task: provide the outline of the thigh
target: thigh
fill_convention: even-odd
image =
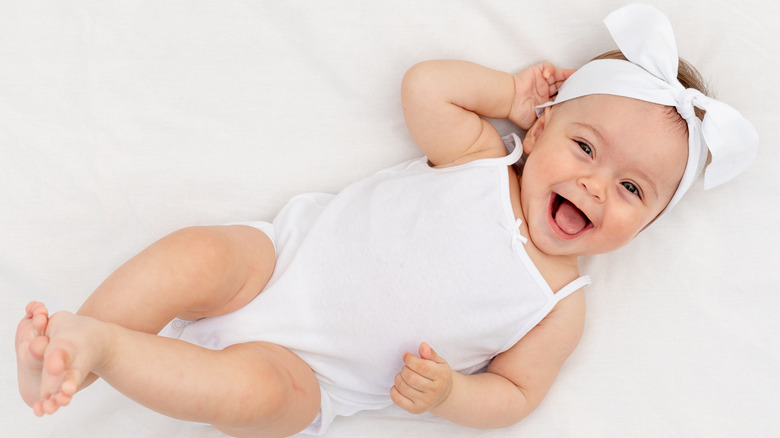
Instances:
[[[274,246],[269,237],[258,229],[247,226],[215,226],[211,227],[191,227],[176,231],[157,241],[123,264],[96,289],[79,309],[79,314],[118,324],[131,329],[148,333],[157,333],[172,319],[178,316],[184,319],[192,320],[229,313],[243,306],[259,294],[273,273],[275,262]]]
[[[261,437],[288,436],[298,433],[310,425],[316,418],[320,410],[320,387],[313,372],[306,362],[290,351],[278,345],[264,342],[251,342],[228,347],[228,349],[244,349],[262,363],[262,367],[269,366],[273,367],[278,385],[269,389],[263,394],[256,394],[245,404],[246,408],[259,413],[256,420],[240,427],[214,424],[214,427],[232,436],[241,437]],[[260,386],[268,388],[267,373],[257,373],[258,379],[264,379]]]

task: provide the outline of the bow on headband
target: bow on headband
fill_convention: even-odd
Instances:
[[[629,61],[606,59],[592,61],[582,67],[565,81],[554,100],[536,108],[539,116],[545,107],[575,98],[593,94],[606,94],[628,97],[659,104],[675,107],[688,126],[688,159],[684,173],[676,192],[664,212],[672,208],[690,187],[704,168],[708,149],[712,157],[704,178],[704,188],[708,189],[728,181],[746,169],[756,157],[758,141],[758,136],[753,126],[729,105],[706,96],[697,90],[684,87],[677,78],[679,59],[674,35],[670,22],[661,12],[650,6],[642,4],[631,4],[617,10],[608,15],[604,22],[621,51]],[[707,111],[702,122],[695,116],[694,106]]]

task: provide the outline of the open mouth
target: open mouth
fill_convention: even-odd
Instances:
[[[550,202],[550,214],[549,218],[552,227],[561,238],[566,239],[572,239],[580,235],[587,230],[593,227],[592,223],[585,213],[567,199],[553,192]]]

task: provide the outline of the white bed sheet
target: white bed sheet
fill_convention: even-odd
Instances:
[[[462,58],[510,71],[544,60],[571,67],[614,47],[600,19],[625,1],[358,1],[25,1],[0,1],[0,330],[7,346],[0,363],[0,435],[12,437],[221,436],[209,427],[168,419],[134,404],[101,382],[76,396],[71,406],[51,417],[36,419],[17,394],[11,339],[28,300],[42,299],[53,309],[76,309],[93,288],[123,261],[162,235],[183,226],[272,218],[287,199],[303,191],[336,191],[348,183],[418,154],[403,125],[398,89],[403,72],[414,63],[429,58]],[[477,431],[453,426],[431,416],[411,416],[395,408],[335,420],[328,437],[454,436],[461,437],[548,436],[554,437],[775,436],[780,427],[776,410],[780,402],[780,252],[780,192],[774,188],[780,163],[780,88],[775,77],[780,69],[780,5],[760,0],[649,1],[671,16],[682,55],[699,67],[720,98],[732,104],[755,124],[762,139],[757,162],[734,182],[705,193],[697,183],[684,202],[628,246],[612,254],[582,261],[595,283],[587,289],[589,312],[585,336],[541,407],[522,423],[502,431]],[[512,127],[499,122],[502,133]]]

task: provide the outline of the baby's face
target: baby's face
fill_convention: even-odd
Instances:
[[[521,199],[523,212],[529,228],[529,237],[537,248],[550,255],[588,255],[609,252],[627,244],[665,208],[680,182],[687,160],[687,132],[684,122],[666,107],[629,98],[607,95],[589,95],[548,108],[529,132],[522,146],[528,155],[521,181]]]

